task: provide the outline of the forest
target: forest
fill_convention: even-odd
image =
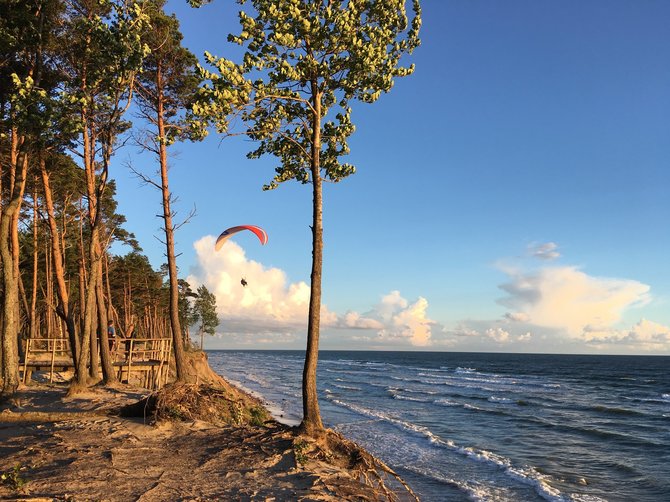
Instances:
[[[420,9],[418,0],[411,1],[412,17],[407,16],[405,0],[334,1],[330,0],[238,1],[240,33],[228,35],[227,42],[245,48],[240,63],[205,53],[203,64],[183,45],[177,17],[166,14],[166,0],[3,0],[0,4],[0,139],[1,181],[0,256],[2,263],[2,391],[10,395],[18,388],[18,363],[24,339],[41,336],[68,338],[75,367],[74,384],[82,389],[101,378],[104,385],[116,382],[106,325],[111,321],[122,336],[171,337],[176,381],[184,381],[190,326],[199,325],[199,333],[215,333],[214,296],[201,286],[195,293],[179,275],[175,250],[175,231],[188,220],[176,221],[172,205],[174,198],[168,180],[168,149],[178,141],[199,141],[209,134],[244,135],[254,146],[246,157],[272,156],[278,161],[275,177],[262,187],[269,191],[290,180],[310,187],[312,192],[312,256],[303,388],[303,428],[307,433],[323,431],[316,390],[323,266],[323,182],[336,183],[355,172],[355,166],[342,160],[349,152],[348,138],[356,131],[351,119],[353,102],[373,103],[392,89],[395,79],[411,75],[415,67],[404,60],[419,45]],[[114,153],[131,143],[155,158],[155,174],[135,173],[160,195],[166,262],[159,270],[154,270],[118,212],[113,174],[120,167]],[[109,254],[112,244],[124,244],[132,251],[122,256]],[[210,2],[189,0],[194,9]]]
[[[213,296],[202,286],[196,293],[177,273],[173,237],[176,224],[172,219],[165,147],[183,135],[180,125],[197,84],[194,56],[180,45],[181,37],[176,19],[163,13],[163,1],[147,2],[72,1],[50,0],[23,1],[3,0],[0,4],[0,164],[2,279],[0,284],[2,339],[2,390],[11,394],[18,385],[17,365],[27,338],[67,338],[72,348],[78,382],[85,385],[102,374],[105,382],[113,381],[106,327],[110,320],[120,336],[142,338],[175,336],[175,351],[190,346],[189,328],[199,322],[198,299]],[[155,153],[157,178],[144,180],[158,187],[163,200],[163,240],[166,244],[167,262],[157,270],[153,268],[134,235],[125,228],[126,218],[117,212],[116,187],[109,172],[128,167],[112,164],[115,152],[129,143]],[[109,251],[114,244],[123,244],[127,254],[115,255]],[[156,207],[162,200],[156,195]]]

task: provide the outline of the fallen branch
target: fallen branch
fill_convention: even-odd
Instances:
[[[77,420],[91,420],[100,418],[102,416],[107,416],[105,412],[85,411],[87,412],[21,412],[17,413],[9,410],[5,410],[0,413],[0,423],[38,423],[57,422]]]

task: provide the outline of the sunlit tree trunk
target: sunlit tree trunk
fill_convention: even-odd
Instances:
[[[59,302],[56,312],[65,324],[69,340],[74,361],[77,362],[80,353],[79,346],[74,319],[72,313],[69,298],[69,293],[65,279],[63,247],[61,241],[61,237],[56,219],[50,179],[44,159],[40,160],[40,170],[44,192],[44,200],[50,233],[51,250],[46,256],[52,255],[51,268],[55,277],[56,287],[56,292]],[[78,368],[75,364],[75,371],[78,372]],[[78,380],[78,373],[76,377]]]
[[[319,434],[324,428],[320,414],[317,391],[317,369],[319,345],[319,337],[323,251],[322,185],[320,169],[321,129],[321,96],[318,91],[316,82],[312,82],[312,105],[314,109],[312,121],[312,128],[311,175],[313,187],[313,202],[312,245],[313,255],[311,275],[311,289],[308,318],[307,344],[302,386],[303,402],[303,419],[301,427],[306,433],[313,436]]]
[[[37,304],[38,274],[38,258],[39,260],[38,252],[39,248],[38,235],[38,212],[37,189],[37,180],[36,176],[34,180],[33,199],[33,256],[32,279],[30,311],[29,310],[30,333],[30,338],[36,338],[37,334],[36,309]],[[47,276],[47,282],[49,279]]]
[[[174,228],[170,203],[170,193],[168,179],[167,137],[165,127],[163,85],[160,64],[156,73],[156,87],[158,91],[156,117],[157,121],[162,201],[166,249],[168,268],[170,296],[170,320],[175,356],[177,381],[182,381],[185,377],[185,352],[179,313],[179,294],[177,270],[175,253]]]
[[[19,311],[19,293],[17,272],[15,267],[14,250],[9,247],[13,237],[12,223],[19,220],[14,218],[20,208],[24,190],[28,163],[27,154],[18,155],[24,139],[19,140],[17,130],[13,127],[10,145],[10,196],[8,204],[4,207],[0,219],[0,256],[2,260],[4,294],[3,311],[2,346],[2,391],[6,394],[13,394],[19,386],[19,357],[18,353]]]
[[[106,384],[111,384],[117,381],[116,375],[113,367],[109,344],[109,340],[106,327],[108,322],[107,307],[105,304],[102,283],[102,277],[98,284],[96,293],[98,308],[98,318],[101,335],[101,348],[100,352],[101,356],[103,373],[103,382]]]

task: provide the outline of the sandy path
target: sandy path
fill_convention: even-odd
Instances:
[[[304,465],[297,465],[293,447],[294,433],[285,426],[274,424],[268,428],[252,427],[218,427],[202,422],[171,424],[156,427],[144,424],[142,420],[100,415],[55,422],[6,422],[22,411],[60,412],[76,410],[97,412],[137,400],[138,394],[131,391],[100,391],[75,398],[64,398],[64,389],[41,389],[26,391],[9,411],[0,412],[0,472],[7,472],[18,464],[20,477],[26,482],[21,493],[5,483],[0,485],[0,500],[44,499],[51,500],[139,501],[218,500],[232,501],[378,500],[375,491],[352,478],[349,472],[318,460],[310,460]]]

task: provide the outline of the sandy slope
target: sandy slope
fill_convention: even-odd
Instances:
[[[0,406],[0,472],[6,473],[19,464],[19,477],[26,482],[21,490],[15,490],[8,481],[0,485],[0,500],[119,500],[165,501],[188,500],[264,501],[333,500],[379,500],[379,493],[355,479],[349,471],[316,459],[310,459],[303,465],[296,463],[293,430],[274,422],[268,427],[218,427],[201,421],[153,426],[145,424],[143,419],[130,419],[106,414],[109,410],[138,400],[140,396],[136,390],[126,389],[115,391],[101,389],[71,398],[65,396],[65,387],[41,386],[25,389],[17,399]],[[59,415],[41,415],[34,412],[40,412]],[[72,410],[85,413],[71,415]]]

